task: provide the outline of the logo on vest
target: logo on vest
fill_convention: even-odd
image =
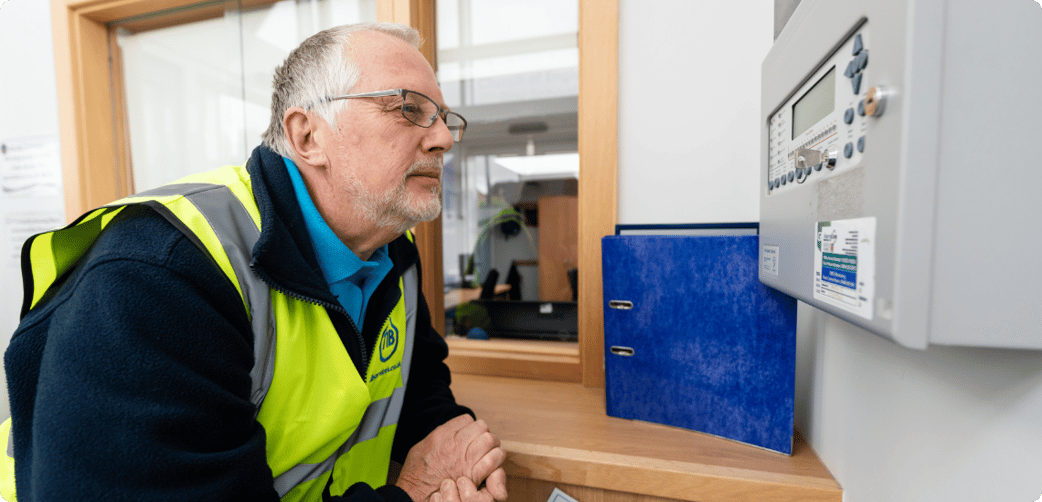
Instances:
[[[398,328],[393,323],[389,323],[389,327],[384,330],[380,338],[379,349],[379,354],[381,362],[386,362],[392,357],[398,348],[399,338]]]

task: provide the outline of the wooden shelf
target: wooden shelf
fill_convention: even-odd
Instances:
[[[581,382],[581,366],[579,356],[579,347],[577,342],[563,342],[528,340],[473,340],[455,336],[450,336],[445,339],[449,347],[449,356],[446,361],[454,376],[466,374],[574,382]]]
[[[596,492],[593,496],[616,500],[647,500],[647,496],[696,502],[842,501],[842,490],[808,445],[797,435],[793,456],[788,456],[708,435],[661,425],[615,418],[605,415],[604,389],[584,387],[576,383],[554,382],[459,374],[454,374],[453,390],[459,402],[473,409],[500,439],[508,454],[505,467],[513,485],[518,485],[522,500],[545,500],[552,486],[568,485]],[[512,491],[511,502],[519,501]]]

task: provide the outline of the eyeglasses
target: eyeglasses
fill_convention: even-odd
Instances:
[[[400,109],[403,116],[412,123],[424,128],[429,128],[435,123],[438,117],[442,117],[455,142],[460,142],[467,127],[467,121],[457,113],[442,109],[434,100],[420,93],[405,89],[390,89],[388,90],[367,92],[327,98],[323,101],[329,101],[355,98],[397,96],[402,98]]]

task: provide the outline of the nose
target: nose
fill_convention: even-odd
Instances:
[[[425,152],[432,153],[443,153],[451,150],[454,144],[453,136],[443,118],[439,116],[437,120],[430,127],[425,129],[425,134],[421,141],[421,146]]]

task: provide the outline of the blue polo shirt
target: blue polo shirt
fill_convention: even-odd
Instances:
[[[322,273],[332,292],[360,330],[364,321],[364,313],[369,299],[377,287],[393,267],[387,251],[387,244],[379,248],[370,256],[369,261],[363,261],[339,239],[325,221],[315,206],[303,181],[298,168],[292,160],[284,157],[285,163],[295,191]]]

